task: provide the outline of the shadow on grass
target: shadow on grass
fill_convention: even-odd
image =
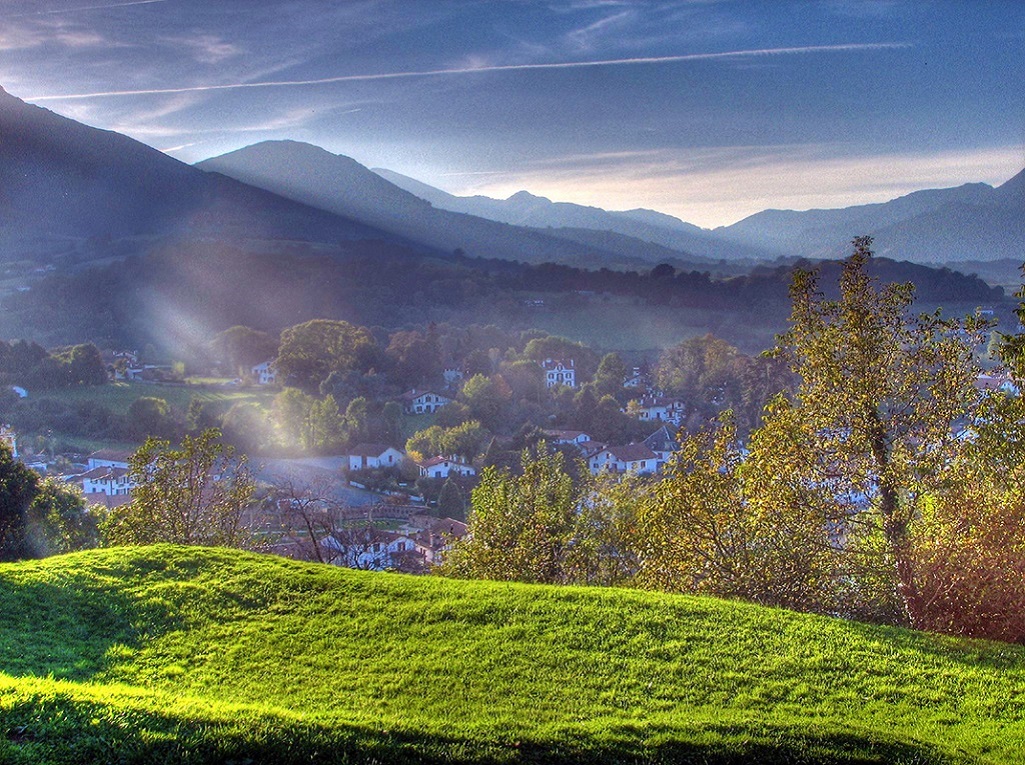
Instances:
[[[38,582],[16,582],[0,577],[0,672],[15,677],[34,676],[76,681],[87,680],[106,668],[112,647],[123,646],[129,649],[137,647],[143,639],[169,627],[173,620],[166,603],[158,601],[139,602],[112,588],[76,583],[72,586]]]
[[[951,760],[929,747],[847,734],[829,733],[816,735],[785,731],[761,731],[762,741],[745,729],[732,726],[715,729],[669,731],[659,728],[657,742],[647,738],[643,727],[610,739],[574,732],[556,741],[503,741],[470,732],[463,738],[406,731],[391,731],[310,721],[245,709],[205,709],[203,719],[138,706],[139,698],[126,703],[86,701],[60,693],[24,694],[0,713],[0,761],[16,763],[189,763],[199,765],[210,763],[370,763],[404,765],[452,765],[499,764],[550,765],[688,763],[707,765],[810,765],[836,763],[851,765],[944,765]]]
[[[882,626],[850,621],[849,626],[850,631],[870,641],[885,637],[888,649],[892,648],[975,668],[980,667],[999,670],[1018,669],[1025,670],[1025,646],[997,641],[975,640],[936,633],[918,632],[902,628]]]

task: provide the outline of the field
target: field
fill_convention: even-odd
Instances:
[[[87,552],[43,561],[0,565],[0,721],[0,761],[17,763],[172,762],[582,763],[586,762],[805,763],[1020,763],[1025,744],[1025,647],[964,641],[706,599],[611,589],[558,588],[355,572],[232,551],[162,547]]]
[[[165,384],[134,382],[114,382],[104,385],[67,388],[39,392],[38,398],[46,398],[72,404],[88,402],[104,406],[117,414],[125,414],[132,403],[140,397],[152,397],[164,399],[171,408],[185,411],[192,399],[223,404],[226,409],[236,403],[252,402],[269,407],[277,390],[242,388],[213,384]]]

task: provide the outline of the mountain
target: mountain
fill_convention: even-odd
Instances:
[[[47,250],[74,249],[86,242],[109,250],[113,242],[165,237],[194,238],[212,237],[242,240],[293,240],[336,243],[342,240],[382,238],[387,235],[368,226],[314,209],[223,177],[205,173],[121,134],[90,127],[21,101],[0,88],[0,258],[22,257]]]
[[[263,142],[196,164],[199,169],[219,173],[297,201],[358,220],[441,251],[461,251],[471,256],[489,257],[535,263],[554,262],[589,268],[649,269],[660,261],[645,256],[644,242],[620,240],[605,247],[560,236],[558,231],[502,222],[471,214],[443,209],[394,184],[350,158],[304,143],[288,140]],[[688,260],[688,253],[675,251],[671,254],[678,260]],[[701,259],[689,258],[692,266],[702,265]]]
[[[806,211],[768,210],[754,214],[730,226],[715,229],[717,235],[734,242],[772,247],[788,254],[809,257],[831,258],[847,254],[849,239],[865,233],[874,237],[876,254],[923,263],[956,263],[967,260],[1021,259],[1025,248],[1025,175],[1024,171],[996,189],[984,183],[966,184],[958,187],[917,191],[887,202],[836,209],[815,209]]]
[[[373,172],[440,209],[473,215],[513,225],[545,229],[555,236],[563,236],[563,229],[606,231],[700,258],[716,260],[727,259],[769,260],[777,257],[777,253],[755,243],[722,240],[709,231],[664,213],[643,209],[618,212],[570,203],[552,201],[522,190],[503,200],[482,196],[461,197],[453,195],[412,178],[383,168],[375,168]],[[579,234],[571,234],[566,237],[579,241]]]

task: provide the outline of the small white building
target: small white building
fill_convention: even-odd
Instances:
[[[625,446],[613,446],[607,447],[589,458],[588,465],[590,471],[594,476],[602,472],[619,473],[632,473],[637,474],[657,472],[659,460],[658,456],[643,444],[630,444]]]
[[[405,454],[396,448],[382,444],[360,444],[353,448],[348,455],[348,465],[350,471],[367,469],[399,467],[405,458]]]
[[[17,434],[10,425],[0,425],[0,441],[6,444],[11,449],[13,458],[18,458],[19,456],[17,441]]]
[[[414,389],[402,395],[401,400],[406,414],[419,414],[432,413],[451,402],[451,398],[430,390],[418,391]]]
[[[431,478],[447,478],[451,475],[470,476],[476,475],[476,471],[472,466],[450,457],[437,456],[418,464],[420,476]]]
[[[273,365],[273,360],[269,360],[252,367],[251,370],[252,375],[258,384],[263,385],[270,385],[276,383],[276,370]]]
[[[545,382],[547,389],[560,385],[571,388],[576,388],[574,361],[571,359],[567,361],[549,359],[545,359],[541,364],[545,374]]]
[[[579,447],[582,444],[592,440],[588,434],[582,431],[572,430],[549,429],[544,431],[544,435],[549,439],[552,444],[571,444]]]

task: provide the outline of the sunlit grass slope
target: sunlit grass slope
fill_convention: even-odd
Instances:
[[[232,551],[162,547],[99,551],[0,567],[0,762],[364,762],[493,763],[678,762],[1025,763],[1025,648],[960,641],[712,600],[619,590],[541,587],[354,572]]]

